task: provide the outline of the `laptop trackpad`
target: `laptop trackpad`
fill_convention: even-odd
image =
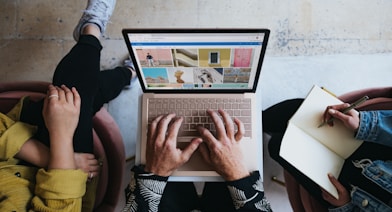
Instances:
[[[188,162],[186,163],[182,166],[178,168],[178,171],[214,171],[213,168],[206,163],[199,150],[196,150],[192,155]],[[189,142],[177,142],[177,146],[179,149],[183,149],[187,147],[188,144],[189,146]]]

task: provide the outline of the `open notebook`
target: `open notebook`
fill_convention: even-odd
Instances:
[[[231,116],[239,118],[245,124],[246,132],[245,138],[241,142],[249,171],[259,169],[262,161],[261,144],[256,138],[255,134],[259,129],[254,129],[261,117],[257,117],[259,108],[255,107],[256,102],[255,93],[259,78],[269,35],[269,30],[265,29],[123,29],[123,35],[131,57],[136,69],[141,86],[143,90],[141,122],[142,130],[140,143],[138,143],[136,154],[136,162],[144,164],[145,160],[145,147],[149,123],[159,115],[173,112],[185,118],[179,134],[177,146],[182,149],[194,137],[198,136],[196,129],[197,125],[202,125],[214,132],[214,127],[206,113],[207,109],[225,109]],[[175,180],[184,179],[206,181],[220,179],[219,175],[204,162],[198,152],[195,152],[189,162],[182,166],[168,180]]]
[[[327,176],[328,172],[338,178],[346,158],[347,158],[363,143],[354,138],[354,133],[343,125],[342,121],[334,120],[334,127],[324,126],[319,128],[323,114],[327,106],[343,103],[339,99],[319,87],[315,85],[311,90],[297,111],[289,121],[288,126],[283,137],[280,150],[280,156],[320,186],[337,198],[339,194]]]

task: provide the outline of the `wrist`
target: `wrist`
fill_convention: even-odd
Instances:
[[[50,135],[50,157],[49,162],[48,169],[75,169],[76,167],[74,157],[73,140],[68,138],[63,138],[60,136],[54,136]]]
[[[136,165],[131,169],[133,173],[134,171],[135,177],[136,178],[151,178],[162,181],[167,181],[168,177],[166,177],[154,174],[154,173],[146,171],[145,166],[143,165]]]
[[[56,131],[54,132],[49,132],[50,142],[52,144],[56,143],[67,144],[73,143],[73,138],[74,134],[59,132],[60,131]]]
[[[240,169],[233,170],[230,172],[226,172],[228,173],[221,174],[225,181],[233,181],[245,178],[246,177],[250,176],[250,172],[244,167]]]
[[[73,155],[73,149],[72,147],[57,149],[59,148],[52,148],[51,146],[50,153],[50,158],[49,162],[48,169],[76,169],[76,167]]]
[[[234,173],[229,175],[223,176],[222,176],[225,180],[226,181],[234,181],[242,179],[247,177],[251,175],[250,174],[249,172],[244,172],[242,173]]]
[[[163,171],[156,168],[151,167],[146,165],[147,166],[142,166],[144,167],[144,171],[148,173],[151,173],[158,176],[167,177],[171,175],[173,173],[170,171]]]

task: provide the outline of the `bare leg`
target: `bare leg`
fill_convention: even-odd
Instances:
[[[95,36],[98,40],[101,38],[101,33],[100,29],[97,25],[92,23],[89,23],[85,25],[82,30],[81,34],[84,35],[91,35]]]

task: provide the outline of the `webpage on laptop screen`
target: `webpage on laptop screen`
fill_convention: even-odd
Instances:
[[[254,83],[262,48],[264,35],[260,33],[245,34],[241,33],[202,33],[193,35],[178,33],[167,33],[139,34],[128,34],[132,50],[144,84],[147,90],[176,89],[190,90],[199,89],[252,89]]]

